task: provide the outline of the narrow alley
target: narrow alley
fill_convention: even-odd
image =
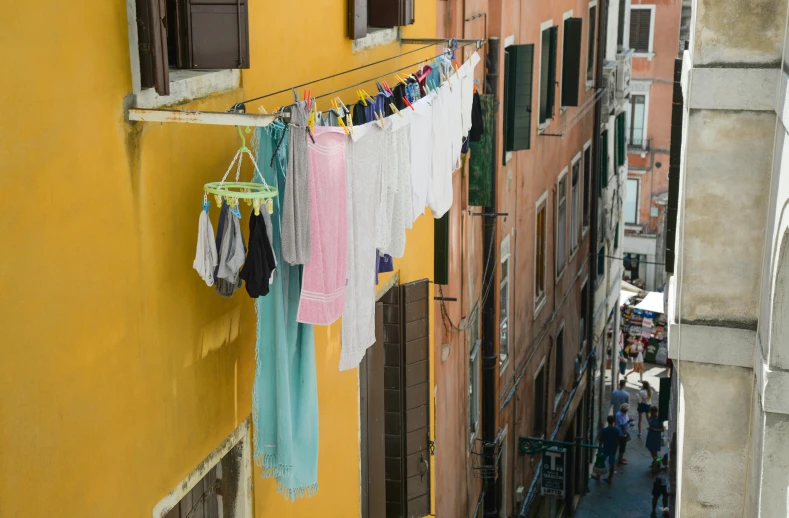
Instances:
[[[638,416],[636,411],[637,393],[641,386],[636,373],[629,375],[626,388],[630,395],[630,414],[634,419],[631,434],[632,440],[628,443],[625,455],[628,464],[624,466],[617,466],[612,484],[608,484],[602,480],[598,481],[589,479],[589,492],[581,499],[576,512],[576,518],[608,518],[649,517],[651,512],[652,489],[654,477],[651,472],[651,456],[645,445],[647,423],[642,421],[642,438],[637,436],[637,422]],[[657,404],[658,398],[659,379],[668,376],[668,370],[665,366],[645,364],[644,378],[654,389],[653,404]],[[664,431],[663,448],[660,454],[665,454],[667,450]],[[658,501],[658,516],[662,502]]]

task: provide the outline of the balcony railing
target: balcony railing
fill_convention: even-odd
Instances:
[[[650,138],[633,139],[631,138],[628,143],[627,147],[628,153],[644,153],[649,150]]]

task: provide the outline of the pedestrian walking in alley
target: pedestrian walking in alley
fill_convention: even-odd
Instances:
[[[613,391],[612,392],[610,401],[613,408],[614,415],[621,407],[622,403],[630,403],[630,394],[625,390],[626,382],[625,380],[619,380],[619,388]]]
[[[645,381],[642,384],[642,389],[637,394],[638,429],[638,437],[642,437],[642,417],[648,420],[648,416],[652,407],[652,398],[653,394],[649,382]]]
[[[658,516],[656,510],[658,501],[662,496],[662,505],[661,514],[665,516],[668,510],[668,456],[667,454],[663,457],[660,469],[655,475],[652,491],[652,510],[651,517],[654,518]]]
[[[620,376],[624,376],[626,374],[627,366],[627,359],[625,355],[625,350],[620,348],[619,353],[619,368]]]
[[[616,414],[615,421],[621,432],[621,435],[619,443],[619,459],[618,463],[621,465],[625,465],[629,463],[624,458],[627,442],[631,439],[629,433],[630,425],[634,419],[628,414],[629,410],[629,403],[623,403],[620,407],[620,411]]]
[[[633,357],[633,369],[625,375],[625,381],[629,375],[635,372],[639,374],[640,382],[643,382],[644,364],[644,358],[643,354],[644,350],[644,344],[640,338],[634,338],[630,348],[630,356]]]
[[[662,436],[664,429],[663,423],[658,416],[658,408],[655,406],[651,406],[647,429],[646,448],[650,451],[653,461],[657,459],[661,448]]]
[[[601,454],[603,457],[603,462],[608,461],[608,477],[604,480],[608,483],[611,483],[615,470],[616,458],[620,443],[621,435],[621,430],[615,424],[614,416],[607,416],[607,420],[608,426],[603,429],[600,434]],[[593,479],[600,481],[600,473],[593,473]]]

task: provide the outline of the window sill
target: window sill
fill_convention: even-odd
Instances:
[[[575,248],[572,250],[568,262],[572,262],[572,261],[575,257],[577,253],[580,248],[579,244],[576,244]]]
[[[555,282],[559,282],[563,276],[565,271],[567,270],[567,263],[566,261],[564,265],[562,265],[562,268],[556,276],[555,278]]]
[[[587,80],[586,83],[586,92],[594,87],[594,83],[593,79],[592,81]]]
[[[155,108],[187,102],[203,98],[215,93],[228,91],[238,88],[240,84],[241,72],[237,69],[228,69],[224,70],[173,70],[170,74],[170,96],[159,96],[153,88],[147,88],[135,94],[135,107],[140,108]]]
[[[634,52],[632,56],[634,58],[645,58],[649,61],[650,61],[655,57],[655,53],[654,52],[642,53],[636,53]]]
[[[539,124],[538,125],[538,134],[541,133],[549,127],[552,120],[550,118],[545,121]]]
[[[535,301],[534,320],[536,320],[539,314],[545,305],[546,301],[546,297],[544,292],[542,295],[541,293],[540,298],[539,298]]]
[[[396,27],[394,28],[385,29],[371,28],[366,36],[352,41],[352,52],[353,54],[380,46],[386,46],[399,40],[399,31]]]

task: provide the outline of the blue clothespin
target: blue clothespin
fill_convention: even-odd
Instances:
[[[234,215],[238,218],[241,219],[241,215],[238,204],[236,204],[235,207],[229,207],[228,210]]]
[[[456,38],[451,38],[449,44],[450,42],[451,58],[453,60],[455,60],[455,49],[457,49],[459,44]]]
[[[203,209],[206,213],[207,215],[209,212],[210,204],[207,199],[204,199],[202,206]]]

